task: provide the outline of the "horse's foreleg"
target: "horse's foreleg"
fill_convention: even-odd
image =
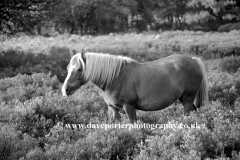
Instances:
[[[121,117],[119,113],[119,109],[111,106],[108,106],[108,113],[109,123],[113,123],[117,118],[118,121]]]
[[[109,123],[112,123],[113,121],[113,110],[111,106],[108,106],[108,119]]]
[[[125,104],[124,103],[123,108],[127,115],[130,121],[131,124],[132,122],[132,124],[137,121],[136,112],[135,107],[131,105]]]

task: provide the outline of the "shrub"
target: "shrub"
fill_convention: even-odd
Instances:
[[[230,31],[230,27],[234,24],[230,23],[229,23],[227,24],[221,25],[218,29],[219,32],[229,32]]]
[[[17,135],[13,128],[9,126],[3,125],[1,123],[0,138],[0,152],[1,150],[0,155],[1,159],[7,159],[12,156],[12,155],[14,148],[14,144],[17,143]]]
[[[67,98],[63,98],[57,93],[51,93],[33,98],[24,102],[17,102],[6,104],[2,104],[0,107],[2,109],[0,113],[4,113],[6,119],[15,122],[15,126],[13,126],[11,132],[15,133],[12,138],[17,149],[9,151],[8,156],[26,157],[26,159],[45,159],[46,157],[50,159],[115,159],[157,159],[161,158],[168,159],[197,159],[233,157],[238,157],[240,149],[239,137],[240,127],[239,122],[240,112],[237,99],[234,108],[230,109],[224,106],[219,102],[212,102],[198,109],[198,112],[191,112],[189,116],[183,116],[183,107],[178,104],[157,112],[138,112],[138,117],[140,117],[138,124],[146,123],[155,124],[162,124],[169,123],[190,125],[196,123],[201,125],[201,128],[176,128],[134,129],[130,130],[126,129],[71,129],[55,125],[52,120],[61,121],[65,118],[64,123],[80,123],[88,124],[89,122],[99,124],[106,123],[106,107],[96,88],[89,84],[78,91],[71,97]],[[123,115],[120,123],[128,123],[127,116]],[[7,145],[2,148],[11,148],[12,144],[4,141]],[[23,83],[31,84],[31,79],[24,79]],[[18,137],[24,137],[23,139]]]
[[[90,36],[77,36],[61,35],[57,37],[45,38],[47,37],[23,37],[8,39],[2,43],[2,49],[6,52],[10,49],[16,51],[20,51],[26,53],[31,53],[35,55],[41,53],[45,55],[54,54],[60,55],[57,59],[53,59],[54,62],[63,60],[69,56],[68,48],[74,49],[80,51],[84,48],[88,51],[108,53],[110,54],[123,55],[129,56],[135,58],[141,62],[151,60],[155,60],[168,55],[177,53],[182,54],[190,54],[202,56],[207,59],[225,57],[233,54],[237,55],[240,53],[238,37],[240,32],[235,30],[228,33],[219,33],[184,31],[169,31],[157,33],[155,35],[152,33],[142,34],[120,34],[112,36],[98,36],[94,37]],[[73,40],[72,42],[72,37],[78,37]],[[57,67],[55,64],[53,69]],[[51,56],[46,56],[50,59]],[[65,70],[65,67],[60,67]],[[65,62],[61,62],[63,65]],[[51,63],[47,60],[46,62]]]
[[[80,130],[75,132],[74,135],[79,135],[76,141],[72,144],[67,143],[63,141],[55,145],[49,146],[46,154],[53,159],[59,159],[60,157],[64,157],[64,159],[73,159],[70,157],[74,157],[84,159],[131,159],[139,150],[137,145],[141,140],[144,136],[144,132],[140,130],[129,131],[124,129],[110,129],[108,130],[101,129],[97,130],[88,130],[84,131]]]
[[[52,77],[51,78],[51,73],[47,74],[39,73],[35,73],[31,75],[32,76],[18,74],[18,75],[12,78],[1,79],[0,82],[0,92],[2,93],[0,96],[0,101],[8,102],[12,100],[16,100],[17,99],[23,102],[32,98],[35,97],[44,95],[50,91],[58,89],[60,84],[56,76]]]
[[[238,71],[240,67],[240,56],[235,56],[237,57],[233,56],[230,56],[232,57],[227,57],[223,59],[220,63],[220,65],[223,71],[225,71],[229,73],[234,73]]]
[[[41,148],[37,147],[33,149],[26,154],[26,160],[33,160],[31,159],[38,160],[47,160],[48,158],[45,154],[43,150]]]
[[[0,159],[14,159],[12,160],[18,159],[25,156],[31,149],[36,147],[38,144],[38,140],[35,139],[26,134],[22,134],[15,129],[14,125],[4,125],[0,124],[1,125],[0,134]]]
[[[212,102],[198,109],[198,112],[191,112],[189,116],[185,117],[181,116],[172,116],[168,118],[175,124],[187,124],[190,126],[195,123],[199,124],[202,127],[190,128],[176,128],[156,129],[151,132],[151,136],[148,136],[143,143],[139,144],[140,150],[140,154],[136,155],[136,159],[143,159],[148,157],[151,159],[163,158],[164,159],[196,159],[219,158],[237,156],[240,150],[239,135],[238,133],[240,129],[239,120],[239,112],[235,112],[218,102]],[[165,110],[168,112],[168,108]]]
[[[230,23],[222,25],[218,28],[219,33],[220,32],[228,32],[234,30],[240,30],[240,23]]]
[[[51,47],[48,55],[42,54],[40,53],[36,55],[30,52],[25,52],[11,49],[0,53],[0,78],[11,77],[15,76],[20,73],[30,75],[34,73],[47,73],[51,72],[53,74],[51,75],[56,75],[61,82],[63,82],[66,76],[67,72],[66,68],[69,62],[70,57],[69,50],[68,48],[64,47]]]
[[[240,23],[234,23],[230,28],[230,30],[240,30]]]
[[[49,71],[51,71],[53,75],[56,75],[60,81],[61,82],[63,82],[65,80],[67,73],[67,68],[66,70],[68,63],[69,65],[70,57],[69,48],[65,47],[58,47],[54,46],[50,48],[49,53],[47,56],[47,61],[52,65],[49,65]]]
[[[222,72],[218,70],[213,70],[208,73],[209,86],[209,90],[210,100],[215,101],[219,100],[221,102],[225,105],[228,106],[233,106],[234,103],[237,98],[240,97],[240,81],[239,72],[237,72],[233,75],[230,74],[226,72]]]
[[[68,64],[68,48],[57,46],[48,49],[48,55],[42,54],[34,55],[31,61],[23,58],[17,66],[9,67],[10,62],[0,60],[2,62],[8,62],[7,64],[1,63],[2,69],[9,72],[2,72],[2,75],[14,75],[18,72],[23,72],[36,71],[45,73],[31,73],[31,75],[23,75],[19,74],[14,77],[0,80],[0,159],[97,159],[199,159],[212,159],[231,158],[239,159],[240,151],[239,133],[240,131],[240,77],[239,70],[235,73],[222,72],[219,65],[210,61],[207,67],[209,83],[210,100],[213,101],[199,108],[197,112],[193,111],[187,116],[183,116],[183,105],[176,103],[162,111],[148,112],[137,111],[138,124],[165,124],[172,123],[176,125],[181,124],[188,126],[195,124],[200,124],[202,128],[158,128],[132,129],[131,131],[126,129],[77,129],[58,126],[56,122],[76,124],[100,124],[107,123],[107,107],[97,87],[90,83],[84,86],[73,94],[71,97],[62,97],[59,89],[60,83],[57,77],[50,74],[49,70],[53,71],[59,77],[66,73],[64,66]],[[140,35],[133,35],[135,41],[134,45],[136,49],[130,47],[129,35],[120,35],[111,37],[111,41],[117,45],[104,45],[100,44],[92,48],[93,49],[100,47],[99,51],[114,51],[114,54],[119,54],[123,50],[125,55],[135,57],[142,61],[157,59],[164,54],[157,51],[163,48],[176,51],[191,50],[188,44],[200,43],[200,47],[194,53],[198,52],[200,56],[204,52],[213,54],[213,57],[219,54],[219,57],[231,52],[232,47],[228,50],[218,46],[214,47],[215,43],[211,44],[204,41],[199,42],[195,36],[210,36],[212,41],[215,35],[199,32],[165,32],[159,35],[158,39],[154,39],[148,34],[143,42]],[[89,41],[94,44],[97,42],[105,43],[109,37],[104,36],[85,39]],[[129,123],[127,115],[121,113],[122,118],[119,123],[124,124]],[[193,38],[186,44],[178,39],[179,37],[186,36],[182,39]],[[160,42],[160,38],[169,40],[168,44]],[[121,37],[126,43],[116,39]],[[122,49],[122,43],[127,47]],[[81,37],[73,41],[77,42]],[[228,33],[233,37],[232,32]],[[216,34],[215,38],[220,34]]]

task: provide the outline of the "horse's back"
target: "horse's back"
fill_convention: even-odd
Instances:
[[[144,63],[142,63],[141,69],[138,69],[143,71],[147,69],[147,73],[151,72],[153,72],[149,70],[153,70],[156,74],[157,73],[163,74],[166,78],[166,76],[176,80],[181,78],[188,79],[192,77],[201,77],[201,72],[198,65],[195,60],[188,56],[178,54],[174,54],[164,58],[159,59],[155,61]]]

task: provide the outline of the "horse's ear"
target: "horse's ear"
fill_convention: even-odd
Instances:
[[[83,48],[81,54],[83,60],[85,61],[86,59],[85,50]]]
[[[71,58],[72,57],[76,54],[76,51],[74,50],[69,50]]]
[[[72,58],[74,54],[72,50],[69,50],[69,51],[71,58]]]

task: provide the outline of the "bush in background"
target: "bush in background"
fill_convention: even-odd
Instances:
[[[221,32],[228,32],[234,30],[240,30],[240,23],[227,23],[229,24],[221,25],[218,29],[218,31]]]
[[[219,100],[221,103],[227,106],[233,106],[234,102],[235,104],[236,99],[240,97],[240,79],[239,72],[237,72],[234,74],[233,75],[226,72],[222,72],[218,70],[212,70],[212,71],[208,73],[209,86],[209,90],[210,100],[215,101]]]
[[[51,47],[49,53],[50,54],[34,54],[30,52],[26,53],[22,51],[12,50],[3,51],[0,55],[0,78],[11,77],[15,76],[20,73],[30,75],[34,73],[47,73],[51,72],[53,74],[51,75],[56,75],[58,79],[62,82],[63,82],[66,76],[67,72],[66,68],[69,62],[70,58],[70,56],[69,49],[65,47]]]
[[[33,37],[29,37],[9,38],[2,42],[1,46],[3,51],[13,50],[28,53],[48,55],[53,50],[50,48],[54,48],[59,51],[67,49],[74,49],[79,52],[83,49],[86,51],[100,52],[118,55],[123,55],[135,58],[141,62],[159,59],[168,55],[177,53],[179,54],[196,55],[201,56],[207,59],[220,58],[232,55],[239,55],[240,51],[240,40],[239,42],[240,31],[235,30],[227,33],[212,32],[174,31],[144,33],[138,34],[133,33],[127,34],[114,34],[98,36],[63,35],[48,38],[39,36]],[[61,57],[70,56],[66,51],[65,55],[61,53]],[[56,49],[61,48],[63,49]]]
[[[230,56],[232,57],[227,57],[223,59],[222,60],[220,63],[220,65],[223,71],[225,71],[229,73],[234,73],[238,71],[240,67],[240,56]]]
[[[60,83],[56,76],[51,77],[51,74],[37,73],[35,73],[31,75],[23,75],[19,74],[15,77],[11,78],[0,79],[0,93],[1,93],[0,97],[0,101],[3,102],[8,103],[13,100],[17,100],[21,102],[32,99],[34,97],[42,96],[50,92],[59,88],[60,87]]]

